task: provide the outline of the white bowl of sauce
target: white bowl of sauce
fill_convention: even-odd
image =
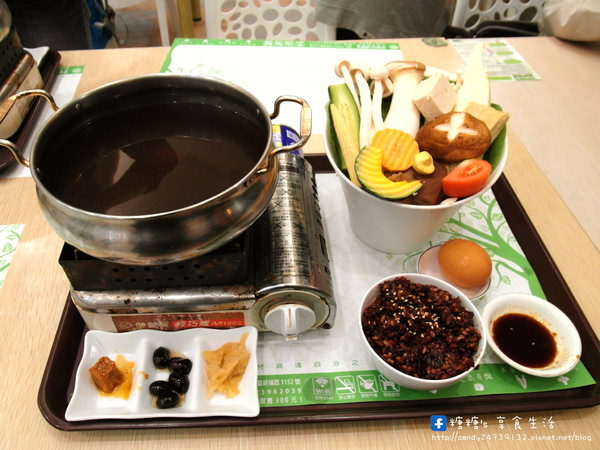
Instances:
[[[581,342],[579,334],[571,320],[558,308],[546,300],[528,294],[512,293],[496,297],[485,307],[482,317],[487,332],[489,345],[498,356],[509,365],[525,373],[540,377],[557,377],[572,370],[581,357]]]

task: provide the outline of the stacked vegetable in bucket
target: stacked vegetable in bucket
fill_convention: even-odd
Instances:
[[[336,65],[336,74],[344,79],[344,83],[329,86],[329,112],[332,124],[338,164],[354,184],[380,197],[405,203],[423,205],[433,205],[452,202],[478,193],[487,184],[498,151],[493,144],[504,129],[509,116],[490,101],[490,87],[483,61],[484,43],[479,43],[474,47],[461,78],[439,70],[433,70],[416,61],[394,61],[380,67],[368,67],[342,61]]]

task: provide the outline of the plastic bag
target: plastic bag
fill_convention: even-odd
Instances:
[[[543,12],[543,16],[540,27],[544,34],[553,35],[563,39],[578,41],[600,41],[600,1],[596,0],[547,0],[544,6]]]

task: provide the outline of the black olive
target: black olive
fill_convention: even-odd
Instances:
[[[162,392],[157,398],[156,402],[156,406],[160,409],[165,409],[174,407],[178,404],[179,400],[179,395],[174,392]]]
[[[151,395],[157,396],[161,395],[161,393],[165,392],[170,393],[168,392],[173,392],[174,390],[173,386],[168,382],[163,380],[158,380],[160,381],[154,381],[154,382],[150,384],[149,389]]]
[[[178,393],[183,394],[187,392],[189,388],[189,381],[187,376],[181,373],[174,372],[169,375],[168,384],[170,385],[171,389]]]
[[[154,365],[158,368],[164,368],[168,367],[169,363],[170,354],[169,350],[163,347],[159,347],[154,351],[153,356],[153,361]]]
[[[189,374],[192,368],[192,362],[188,359],[178,357],[174,357],[169,360],[169,370],[172,372],[176,372],[185,375]]]

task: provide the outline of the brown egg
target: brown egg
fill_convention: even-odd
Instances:
[[[480,286],[487,282],[491,274],[492,267],[490,257],[481,246],[469,240],[463,239],[451,239],[443,244],[440,248],[438,256],[438,262],[443,275],[448,282],[459,287],[472,288]]]

